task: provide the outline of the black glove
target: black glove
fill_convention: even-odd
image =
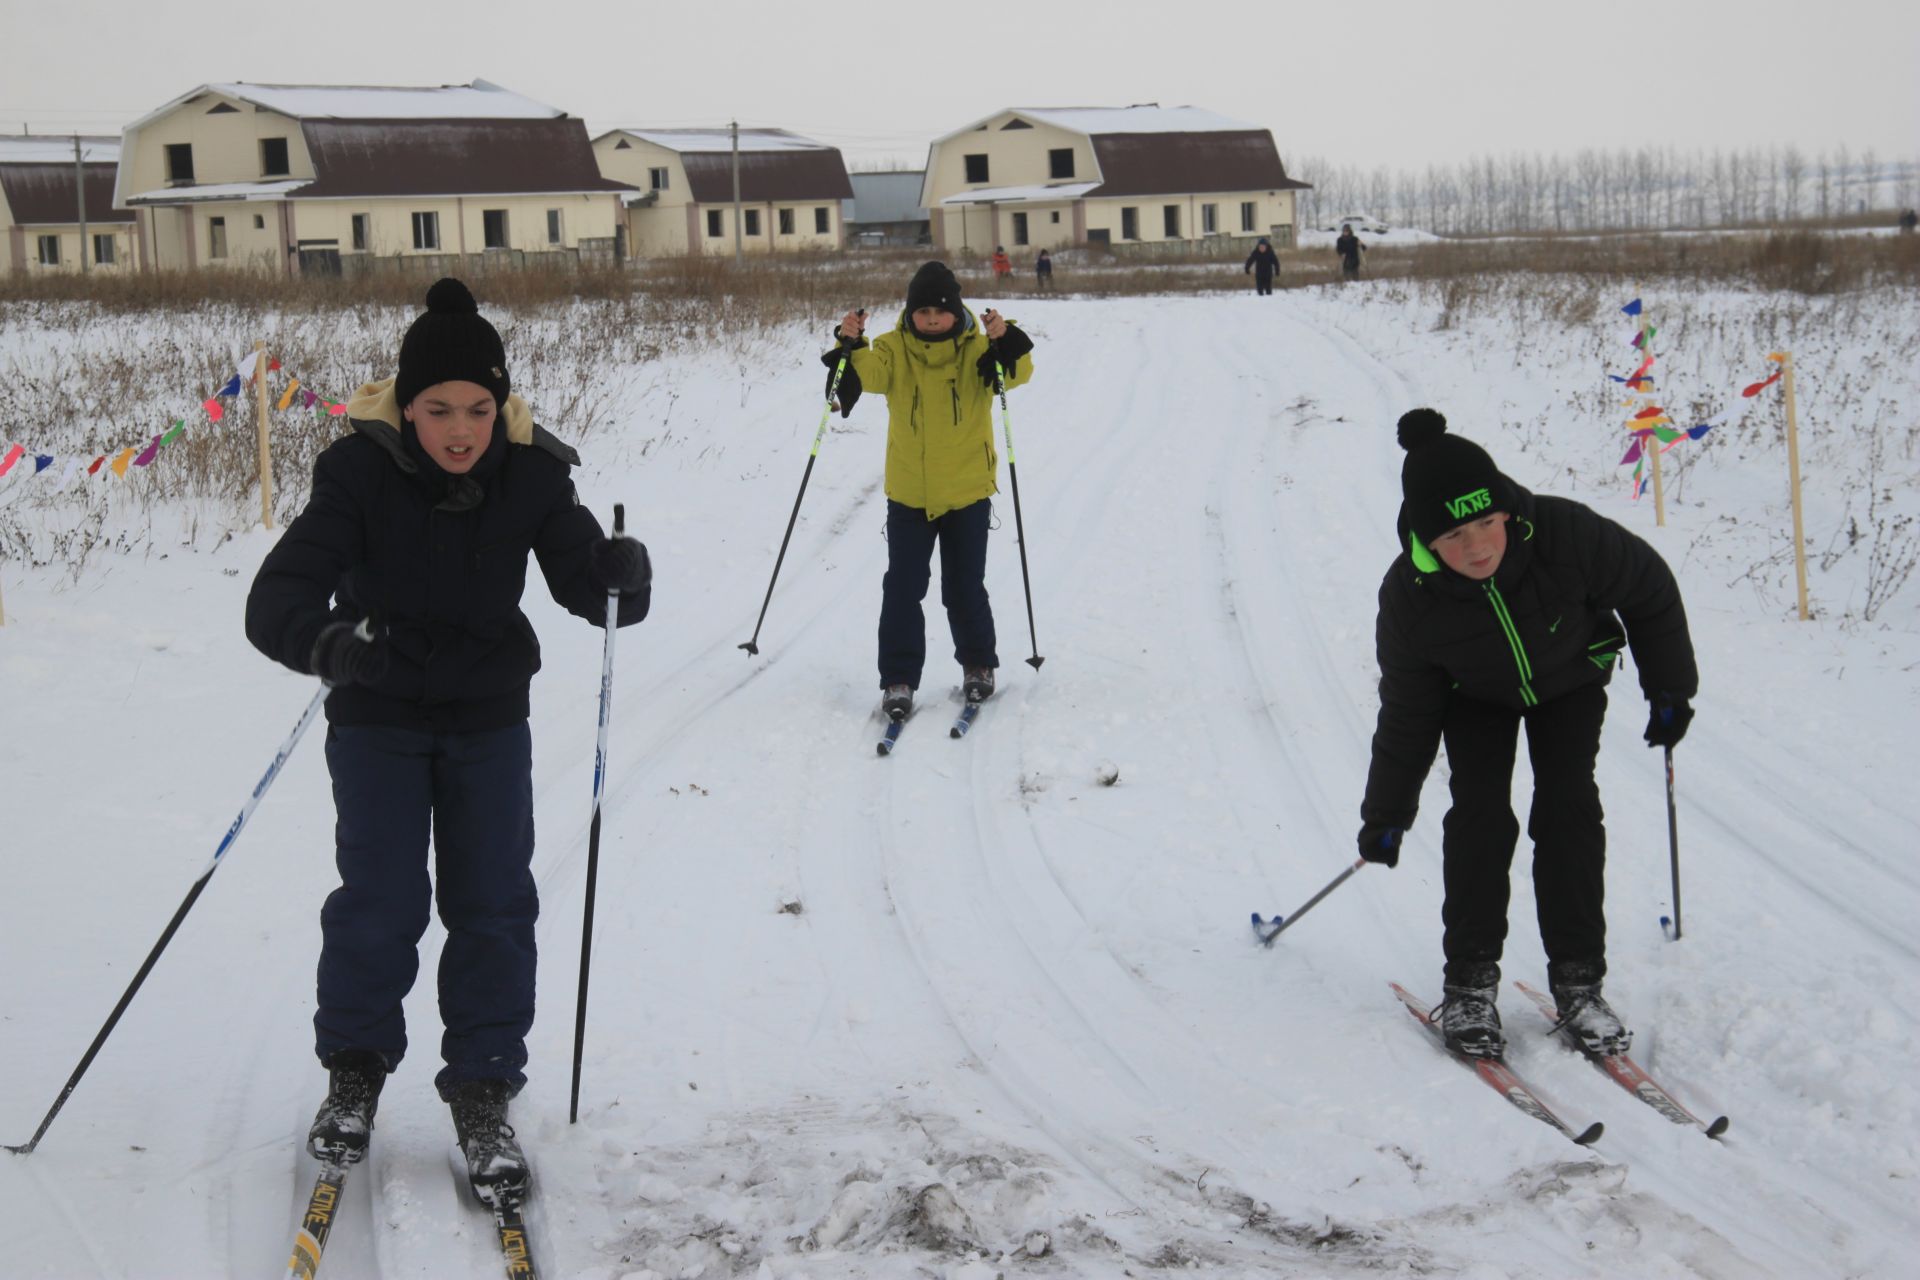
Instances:
[[[643,544],[631,537],[617,536],[612,538],[601,538],[592,545],[589,554],[589,572],[594,582],[604,590],[630,596],[651,588],[650,558]]]
[[[1405,828],[1369,823],[1363,826],[1358,837],[1358,853],[1363,860],[1392,868],[1397,866],[1401,843],[1405,833]]]
[[[1661,693],[1650,699],[1650,717],[1644,737],[1649,746],[1672,748],[1682,740],[1695,713],[1686,698],[1675,698],[1665,693]]]
[[[977,368],[984,384],[990,389],[997,389],[996,364],[1000,366],[1009,380],[1014,376],[1019,357],[1031,351],[1034,345],[1030,337],[1017,327],[1009,323],[1000,339],[993,341],[990,350],[977,361]]]
[[[843,418],[849,417],[855,404],[863,392],[863,384],[850,358],[851,352],[865,347],[867,343],[864,337],[849,340],[841,337],[836,327],[834,334],[840,345],[822,354],[821,361],[828,371],[824,395],[841,411]],[[838,369],[843,356],[849,357],[837,389],[834,385],[834,371]]]
[[[352,684],[373,684],[383,677],[390,663],[384,639],[378,635],[370,641],[356,635],[356,623],[337,620],[325,626],[317,637],[310,654],[309,666],[330,689]]]

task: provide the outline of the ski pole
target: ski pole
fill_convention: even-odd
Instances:
[[[1681,896],[1673,756],[1672,746],[1664,748],[1666,780],[1666,798],[1670,847],[1670,862],[1673,904],[1672,929],[1671,938],[1676,941],[1681,938],[1682,923],[1681,912]]]
[[[619,595],[618,591],[610,590],[608,594],[600,694],[585,898],[572,1068],[569,1124],[577,1122],[584,1035],[586,1018],[598,861],[611,703],[611,694]],[[621,537],[624,532],[624,506],[616,503],[614,510],[613,537]]]
[[[826,401],[792,511],[752,638],[738,646],[752,656],[759,652],[757,641],[788,546],[810,476],[835,405],[835,398],[842,378],[848,366],[851,352],[850,339],[841,336],[841,355],[829,384]],[[857,314],[863,317],[867,314],[863,307]]]
[[[1336,889],[1366,864],[1366,859],[1358,859],[1347,867],[1290,916],[1276,916],[1270,921],[1263,921],[1258,912],[1252,915],[1253,926],[1262,944],[1270,948],[1277,937]]]
[[[6,1150],[23,1156],[32,1153],[79,1083],[223,859],[237,841],[238,836],[324,704],[331,688],[324,685],[313,697],[290,735],[284,742],[199,875],[81,1059],[30,1140],[23,1145],[7,1145]],[[373,639],[370,621],[364,618],[354,632],[365,642]]]
[[[1007,398],[1006,372],[995,352],[995,385],[1001,409],[1003,433],[1006,442],[1008,467],[1016,520],[1016,535],[1019,548],[1027,614],[1029,620],[1030,644],[1034,652],[1026,662],[1038,671],[1045,659],[1038,653],[1024,530]]]

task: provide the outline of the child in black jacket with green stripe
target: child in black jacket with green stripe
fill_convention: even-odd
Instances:
[[[1593,1052],[1624,1052],[1630,1038],[1599,992],[1605,973],[1604,824],[1594,773],[1608,683],[1622,647],[1630,647],[1649,706],[1648,744],[1671,748],[1687,730],[1698,676],[1679,589],[1671,570],[1647,543],[1579,502],[1529,493],[1501,473],[1478,444],[1446,432],[1444,417],[1429,408],[1403,415],[1397,431],[1404,449],[1398,556],[1381,583],[1376,631],[1381,702],[1363,806],[1358,852],[1367,860],[1393,866],[1439,744],[1447,745],[1452,805],[1443,821],[1445,997],[1436,1014],[1450,1045],[1473,1056],[1499,1057],[1505,1050],[1495,1001],[1507,924],[1510,864],[1520,831],[1510,801],[1518,728],[1524,723],[1535,783],[1529,822],[1538,917],[1555,1004],[1577,1037]]]

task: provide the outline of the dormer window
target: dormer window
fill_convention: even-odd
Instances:
[[[289,163],[288,140],[283,138],[264,138],[260,140],[261,174],[266,177],[287,176],[290,172]]]
[[[194,169],[191,143],[186,143],[166,145],[165,150],[166,173],[168,182],[178,184],[194,182]]]

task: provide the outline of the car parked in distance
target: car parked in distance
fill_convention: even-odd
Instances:
[[[1357,232],[1366,234],[1383,235],[1389,232],[1388,224],[1362,213],[1350,213],[1339,217],[1330,225],[1322,227],[1322,231],[1335,232],[1343,230],[1350,226]]]

